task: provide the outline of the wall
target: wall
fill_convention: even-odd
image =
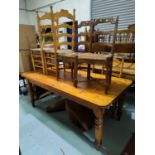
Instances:
[[[23,10],[19,10],[19,24],[30,24],[28,17],[27,12]],[[26,5],[25,0],[19,0],[19,8],[26,9]]]
[[[70,11],[71,13],[75,7],[76,11],[76,19],[79,21],[85,20],[89,20],[90,18],[90,0],[65,0],[65,1],[58,3],[53,6],[53,11],[55,12],[61,9],[66,9]],[[48,4],[56,1],[58,0],[26,0],[26,5],[27,9],[30,9],[31,10]],[[36,25],[36,18],[35,13],[30,13],[32,12],[28,13],[27,14],[29,24]],[[50,11],[49,7],[47,7],[45,8],[40,10],[45,11],[49,12]]]

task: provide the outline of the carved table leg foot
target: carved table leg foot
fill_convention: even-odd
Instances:
[[[31,84],[28,80],[28,86],[30,98],[32,106],[35,107],[35,101],[34,96],[34,92],[32,82]]]
[[[96,149],[99,150],[102,143],[103,129],[103,115],[105,110],[98,108],[99,109],[94,109],[93,111],[95,115],[95,141]]]

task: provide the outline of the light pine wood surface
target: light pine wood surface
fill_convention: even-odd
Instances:
[[[111,86],[108,94],[104,94],[104,79],[105,79],[104,75],[92,73],[91,78],[88,82],[87,79],[87,72],[83,71],[80,70],[78,74],[78,80],[79,80],[77,88],[73,86],[71,80],[67,79],[71,76],[68,76],[70,71],[68,69],[67,71],[67,76],[64,80],[63,77],[62,71],[60,75],[62,77],[58,80],[57,81],[55,76],[49,76],[38,73],[32,72],[27,72],[22,74],[28,81],[29,86],[29,90],[32,104],[33,107],[35,107],[34,99],[34,95],[33,84],[36,85],[63,96],[70,100],[74,101],[78,104],[80,104],[91,109],[92,109],[93,112],[95,116],[95,141],[96,149],[100,149],[102,142],[103,133],[104,121],[103,116],[105,112],[105,108],[115,101],[119,100],[125,91],[132,83],[132,81],[130,80],[118,78],[113,77],[112,80]],[[118,113],[121,117],[123,105],[123,102],[120,102],[119,105]],[[96,79],[98,80],[93,80]]]
[[[68,78],[65,80],[61,78],[58,82],[54,76],[49,76],[33,72],[31,72],[23,73],[23,76],[27,79],[31,81],[34,83],[39,84],[46,88],[53,90],[63,95],[68,96],[68,95],[78,99],[84,100],[86,102],[93,105],[98,106],[104,107],[109,105],[111,103],[126,89],[132,84],[132,81],[130,80],[119,78],[113,77],[112,79],[112,83],[108,94],[105,94],[104,91],[104,82],[105,76],[100,74],[91,73],[92,78],[100,79],[102,80],[93,80],[88,82],[86,79],[86,72],[82,71],[79,71],[78,76],[79,83],[77,88],[74,87]]]

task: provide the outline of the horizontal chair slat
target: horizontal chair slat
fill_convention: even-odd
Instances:
[[[68,37],[72,38],[74,36],[71,34],[66,33],[63,33],[59,34],[55,34],[56,39],[57,38],[64,37]]]
[[[51,33],[47,33],[45,34],[41,34],[42,37],[54,37],[55,34]]]
[[[72,42],[63,41],[65,42],[60,42],[55,45],[59,46],[64,45],[68,45],[72,46]]]
[[[67,28],[72,29],[73,27],[72,26],[65,23],[55,26],[55,28],[58,28],[56,29],[61,28]]]

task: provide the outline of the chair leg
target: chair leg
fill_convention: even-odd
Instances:
[[[108,92],[109,87],[111,84],[111,75],[112,69],[112,65],[110,60],[107,60],[106,63],[106,68],[105,81],[105,94],[109,93]]]
[[[78,65],[78,57],[76,55],[74,63],[74,85],[77,89],[78,80],[77,79]]]
[[[95,63],[94,65],[93,63],[92,68],[93,74],[95,71]]]
[[[74,63],[71,63],[71,79],[74,80]]]
[[[56,62],[56,75],[58,81],[59,78],[59,62]]]
[[[66,66],[64,61],[63,63],[64,75],[64,79],[66,79]]]
[[[87,69],[87,80],[90,80],[90,64],[88,64]]]
[[[120,71],[119,78],[123,77],[122,76],[123,69],[124,63],[124,59],[123,60],[122,58]]]
[[[112,62],[111,60],[109,67],[110,68],[109,71],[109,85],[111,85],[112,73]]]
[[[101,74],[104,74],[104,65],[102,65]]]

